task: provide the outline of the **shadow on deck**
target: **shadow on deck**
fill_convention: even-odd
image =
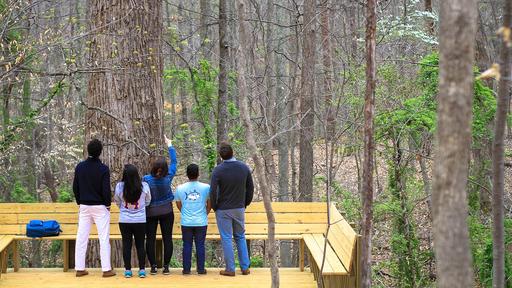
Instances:
[[[50,268],[48,269],[21,269],[16,273],[10,273],[4,274],[0,280],[0,287],[5,288],[27,287],[44,288],[49,287],[53,288],[84,287],[90,288],[113,287],[125,288],[134,287],[149,287],[153,288],[166,287],[176,287],[191,288],[195,287],[206,288],[238,287],[245,288],[259,288],[270,287],[270,270],[267,268],[257,268],[251,269],[251,274],[247,276],[243,276],[239,273],[234,277],[219,276],[219,268],[210,268],[207,275],[201,275],[193,274],[185,276],[181,274],[181,269],[172,269],[171,275],[149,275],[144,279],[139,279],[137,276],[130,279],[123,278],[123,269],[116,269],[117,276],[109,278],[102,278],[100,269],[93,269],[87,270],[91,273],[87,276],[79,278],[75,277],[74,271],[62,272],[62,268]],[[280,268],[280,275],[281,287],[286,288],[316,288],[317,286],[312,273],[308,271],[302,272],[297,268]]]

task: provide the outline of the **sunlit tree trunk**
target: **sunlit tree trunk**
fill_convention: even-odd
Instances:
[[[104,143],[104,149],[100,159],[110,167],[112,186],[120,179],[124,164],[131,163],[138,167],[141,174],[149,172],[149,167],[152,157],[163,154],[162,110],[163,104],[161,75],[162,71],[161,46],[162,20],[162,1],[152,0],[117,1],[90,0],[88,8],[90,23],[90,31],[95,31],[90,40],[90,66],[94,71],[89,78],[86,103],[85,142],[97,137]],[[97,245],[91,244],[91,254],[86,258],[97,263]],[[121,262],[120,253],[113,253],[114,266],[120,267]],[[113,243],[113,251],[121,251],[121,243]]]
[[[376,44],[376,10],[377,0],[367,0],[366,29],[366,36],[365,40],[366,46],[366,85],[364,111],[364,130],[363,141],[364,145],[363,156],[363,171],[361,191],[362,193],[362,230],[361,275],[362,279],[361,281],[362,287],[371,287],[371,254],[372,248],[371,241],[372,237],[373,213],[373,196],[374,192],[373,183],[374,159],[374,106],[375,96],[376,74],[375,52]]]
[[[467,220],[468,214],[467,186],[471,139],[471,129],[473,86],[473,68],[475,52],[475,44],[477,9],[476,0],[454,0],[441,2],[440,32],[440,72],[438,102],[437,138],[438,144],[433,167],[433,225],[438,287],[473,287],[473,276]]]

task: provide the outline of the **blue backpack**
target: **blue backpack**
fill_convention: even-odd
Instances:
[[[54,236],[58,236],[62,230],[60,229],[60,225],[57,221],[53,220],[41,221],[43,220],[31,220],[26,226],[26,233],[27,237],[37,238],[41,237]]]

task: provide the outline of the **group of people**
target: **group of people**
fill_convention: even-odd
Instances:
[[[162,273],[166,275],[170,274],[169,265],[173,252],[172,235],[174,219],[173,200],[181,214],[181,225],[183,245],[183,274],[191,274],[192,247],[195,242],[197,274],[206,274],[205,263],[205,242],[208,225],[208,214],[214,209],[223,250],[226,268],[220,271],[221,276],[235,276],[235,263],[232,239],[234,238],[238,252],[238,257],[242,275],[250,275],[250,261],[245,236],[245,209],[252,201],[254,188],[250,169],[242,162],[233,157],[233,149],[229,143],[220,143],[218,151],[223,161],[213,169],[210,185],[199,182],[199,167],[195,164],[187,165],[186,172],[189,181],[177,187],[174,194],[171,185],[177,170],[177,155],[171,141],[165,137],[168,149],[170,164],[163,156],[152,161],[150,173],[141,177],[137,167],[131,164],[125,164],[121,181],[116,184],[113,200],[119,208],[119,227],[122,238],[124,268],[124,276],[128,278],[132,277],[131,256],[132,243],[135,242],[139,267],[138,276],[142,278],[146,277],[146,254],[150,264],[150,275],[158,274],[155,247],[157,228],[160,223],[164,252]],[[94,139],[87,144],[88,158],[78,164],[75,169],[73,184],[73,190],[79,209],[79,217],[75,251],[75,269],[77,278],[88,275],[85,265],[86,254],[91,226],[94,222],[97,228],[100,247],[100,258],[103,277],[111,277],[116,275],[111,265],[110,226],[110,210],[112,199],[109,168],[101,162],[100,157],[103,147],[101,141]]]

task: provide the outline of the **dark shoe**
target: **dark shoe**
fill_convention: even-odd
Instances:
[[[246,270],[240,270],[242,271],[242,275],[249,275],[250,274],[250,270],[248,269]]]
[[[156,275],[157,273],[157,266],[152,266],[150,270],[150,274],[152,275]]]
[[[200,275],[206,275],[207,274],[207,270],[205,269],[203,270],[199,270],[196,272]]]
[[[190,275],[191,273],[191,271],[190,270],[186,271],[188,270],[182,270],[182,274],[185,275]]]
[[[88,271],[85,270],[79,271],[80,270],[76,271],[76,277],[81,277],[85,276],[89,274]]]
[[[168,265],[165,265],[163,269],[163,274],[165,275],[169,275],[170,273],[170,271]]]
[[[218,273],[223,276],[228,276],[233,277],[235,276],[235,272],[234,271],[230,271],[222,270]]]
[[[116,275],[116,272],[115,274],[114,270],[111,270],[103,272],[102,277],[106,278],[108,277],[112,277]]]

